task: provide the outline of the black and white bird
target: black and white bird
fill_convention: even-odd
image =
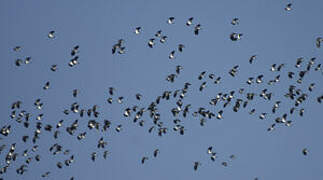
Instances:
[[[135,30],[135,34],[137,35],[141,33],[141,29],[143,28],[139,27],[136,27]]]
[[[55,31],[50,31],[48,34],[48,38],[51,39],[55,38]]]
[[[319,48],[321,47],[321,43],[323,42],[323,38],[321,37],[317,37],[316,40],[316,47]]]
[[[288,3],[285,7],[284,9],[287,11],[291,11],[292,10],[291,5],[292,7],[292,3]]]
[[[175,20],[175,17],[169,17],[167,21],[168,24],[173,24]]]
[[[230,35],[230,39],[233,41],[237,41],[240,40],[243,35],[242,33],[231,33]]]
[[[239,23],[239,18],[233,18],[231,22],[232,25],[238,25]]]
[[[191,26],[193,23],[193,21],[194,17],[190,17],[187,21],[186,24],[187,26]]]

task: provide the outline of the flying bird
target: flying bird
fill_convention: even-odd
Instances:
[[[175,20],[175,17],[169,17],[167,21],[168,24],[173,24]]]
[[[190,17],[187,21],[186,24],[187,26],[191,26],[193,23],[193,21],[194,17]]]
[[[55,38],[55,31],[50,31],[48,34],[48,38],[51,39]]]

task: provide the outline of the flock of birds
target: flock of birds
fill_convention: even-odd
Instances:
[[[144,108],[140,102],[144,96],[140,92],[134,95],[139,105],[130,106],[124,109],[122,116],[130,119],[139,126],[143,127],[150,123],[148,133],[163,137],[171,131],[180,135],[184,135],[186,131],[184,124],[184,119],[191,118],[198,118],[200,126],[205,126],[207,120],[214,119],[222,120],[230,108],[234,113],[247,108],[249,114],[261,120],[267,119],[270,115],[275,117],[266,131],[272,131],[278,127],[291,126],[293,122],[290,117],[297,113],[300,117],[304,116],[305,110],[302,105],[314,91],[317,82],[311,82],[306,88],[302,80],[309,74],[322,71],[320,63],[316,63],[316,57],[307,60],[303,57],[299,57],[293,66],[294,70],[285,68],[288,64],[272,64],[268,69],[275,74],[273,78],[267,77],[263,74],[246,79],[246,88],[233,89],[227,92],[219,92],[207,103],[212,107],[193,107],[193,104],[184,104],[184,100],[190,89],[194,88],[190,82],[185,82],[183,88],[165,91]],[[25,135],[21,137],[21,141],[8,144],[1,144],[0,149],[0,154],[6,151],[5,157],[5,165],[0,166],[0,176],[4,175],[8,169],[14,169],[18,175],[26,174],[30,163],[41,161],[41,156],[37,154],[39,147],[38,142],[43,130],[52,134],[54,140],[58,139],[62,133],[66,133],[79,141],[84,141],[89,131],[106,132],[111,129],[118,133],[123,131],[122,124],[114,124],[108,120],[99,120],[101,113],[97,104],[86,107],[76,102],[65,108],[62,113],[67,119],[69,115],[75,114],[82,118],[91,118],[85,125],[83,121],[75,120],[70,124],[62,119],[55,123],[43,122],[44,114],[42,110],[45,103],[38,97],[33,104],[34,108],[41,112],[36,113],[28,112],[21,99],[12,103],[10,117],[17,124],[10,123],[1,127],[0,133],[2,139],[12,135],[14,127],[20,125],[32,131],[31,135]],[[68,167],[74,162],[75,157],[72,150],[68,149],[57,143],[53,143],[49,148],[48,152],[54,156],[62,154],[65,160],[56,162],[57,169]],[[284,95],[285,99],[274,100],[273,92],[270,91],[270,86],[280,82],[281,76],[286,76],[296,84],[287,87]],[[202,91],[208,86],[220,84],[222,77],[203,70],[196,78],[201,82],[197,90]],[[108,143],[103,136],[98,136],[97,151],[91,153],[89,159],[94,162],[100,156],[107,160],[111,153],[106,149]],[[158,110],[161,101],[170,102],[172,98],[175,102],[174,107],[169,110],[174,119],[171,125],[161,120],[161,115]],[[158,30],[152,38],[148,39],[147,46],[152,49],[159,42],[165,44],[168,37],[164,35],[162,30]],[[267,103],[272,104],[272,109],[265,112],[258,112],[255,107],[251,107],[251,102],[257,98],[264,99]],[[120,96],[116,97],[116,88],[111,86],[108,90],[109,97],[105,100],[108,104],[123,103],[124,97]],[[73,67],[79,64],[79,44],[71,48],[71,59],[66,65]],[[119,39],[112,47],[112,54],[126,54],[125,40]],[[194,24],[195,19],[191,16],[184,24],[188,27],[192,27],[192,34],[199,36],[201,29],[201,23]],[[172,84],[184,69],[181,65],[177,65],[174,73],[170,74],[165,79]],[[205,150],[211,161],[217,161],[218,157],[214,147],[209,145]],[[177,49],[172,50],[169,54],[169,59],[174,59],[177,53],[182,53],[185,48],[185,44],[178,44]],[[25,60],[17,59],[14,65],[19,66],[30,64],[32,58],[27,56]],[[229,77],[236,77],[239,72],[239,65],[234,65],[228,72]],[[244,34],[234,32],[228,37],[232,41],[239,41]],[[254,84],[264,87],[260,92],[251,92],[246,89]],[[294,104],[287,110],[280,109],[280,105],[286,100]],[[230,160],[234,160],[237,157],[233,154],[227,159],[219,163],[224,167],[228,166]],[[22,143],[28,143],[31,141],[31,147],[23,150],[15,148]],[[192,161],[192,169],[197,171],[202,164],[200,161]],[[252,55],[247,62],[253,65],[257,60],[257,55]],[[321,104],[323,100],[323,94],[316,95],[316,102]],[[153,158],[158,158],[160,151],[157,147],[152,153]],[[137,27],[133,30],[135,35],[140,35],[143,27]],[[315,44],[320,49],[323,38],[317,37]],[[75,88],[71,94],[76,100],[80,90]],[[175,17],[168,17],[167,24],[171,25],[175,23]],[[48,32],[48,39],[55,39],[55,31]],[[139,162],[143,164],[151,158],[144,155]],[[40,176],[44,178],[50,176],[51,171],[45,171]],[[57,71],[58,65],[54,63],[50,68],[53,73]],[[233,18],[231,25],[239,25],[239,18]],[[49,81],[43,85],[43,90],[47,90],[51,87]],[[21,51],[22,46],[17,46],[12,49],[17,53]],[[23,164],[14,164],[18,158],[24,159]],[[292,4],[288,4],[285,8],[286,12],[292,10]],[[87,131],[79,131],[79,126],[87,126]],[[303,148],[302,155],[308,155],[308,148]],[[142,119],[145,113],[152,121]],[[220,109],[216,112],[212,111],[215,107]],[[32,129],[31,125],[35,125],[34,131]],[[74,176],[69,179],[74,180]]]

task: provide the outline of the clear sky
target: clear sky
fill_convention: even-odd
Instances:
[[[47,171],[52,172],[47,179],[68,179],[73,176],[78,180],[96,179],[101,180],[148,179],[203,179],[248,180],[257,177],[261,180],[302,179],[319,179],[323,177],[322,106],[315,98],[323,94],[322,72],[311,70],[300,85],[286,76],[289,71],[294,71],[297,77],[298,71],[305,68],[310,58],[317,57],[314,66],[322,62],[323,49],[315,48],[315,39],[323,34],[322,11],[323,1],[317,0],[302,1],[234,0],[217,1],[211,0],[162,1],[146,0],[103,0],[87,1],[83,0],[53,1],[46,0],[38,1],[5,0],[0,2],[0,20],[2,24],[0,31],[0,65],[1,95],[0,108],[1,126],[11,125],[11,134],[0,141],[7,146],[1,154],[0,168],[5,165],[5,156],[9,150],[10,144],[16,143],[16,150],[19,154],[17,161],[12,163],[5,174],[0,176],[7,180],[26,179],[30,180],[41,179],[41,175]],[[222,109],[222,103],[213,108],[208,102],[220,92],[226,93],[243,88],[248,92],[260,93],[266,87],[273,95],[271,102],[258,97],[236,113],[232,111],[235,99],[228,108],[224,108],[223,120],[211,119],[203,127],[199,125],[199,117],[194,117],[190,114],[186,119],[180,116],[186,131],[184,137],[172,130],[173,125],[170,110],[176,106],[176,99],[162,100],[158,108],[164,125],[168,127],[168,133],[160,138],[156,131],[149,135],[148,130],[153,124],[147,112],[143,118],[146,122],[143,128],[132,122],[133,117],[125,118],[122,114],[124,109],[136,105],[146,107],[166,90],[172,91],[183,88],[186,81],[192,84],[183,101],[184,105],[192,103],[191,112],[195,112],[199,107],[204,107],[216,113]],[[24,135],[33,136],[36,122],[35,117],[41,113],[45,113],[41,123],[55,125],[59,120],[64,119],[61,135],[56,141],[49,132],[42,130],[38,143],[39,151],[28,156],[41,155],[41,161],[37,162],[33,159],[24,175],[17,175],[16,170],[27,159],[21,156],[22,151],[33,146],[31,140],[24,144],[20,138]],[[88,117],[82,118],[74,114],[67,116],[62,113],[74,102],[78,102],[82,108],[90,108],[96,103],[99,107],[100,116],[96,119],[102,124],[104,119],[112,121],[112,128],[107,132],[89,131],[87,127]],[[295,85],[309,95],[307,100],[297,108],[296,113],[287,117],[294,122],[290,128],[279,124],[273,132],[267,132],[267,128],[273,123],[275,118],[289,112],[293,102],[283,96],[288,90],[289,85]],[[8,117],[11,113],[10,104],[18,100],[22,101],[22,109],[32,113],[31,126],[27,129]],[[55,164],[70,157],[61,154],[54,156],[47,150],[55,143],[59,143],[64,149],[70,149],[76,160],[70,167],[58,169]],[[168,37],[166,44],[156,43],[155,48],[148,48],[147,43],[159,29]],[[125,40],[126,53],[122,55],[111,55],[111,47],[121,38]],[[80,45],[79,64],[72,68],[67,65],[71,58],[70,51],[76,45]],[[121,95],[125,98],[123,104],[107,104],[109,86],[116,88],[114,100]],[[220,84],[216,85],[207,77],[201,81],[196,78],[203,70],[222,77]],[[97,142],[102,135],[108,143],[106,149],[112,154],[105,160],[102,156],[104,150],[96,148]],[[185,23],[189,17],[194,17],[194,25],[201,23],[200,35],[194,36],[194,27],[187,27]],[[74,136],[68,135],[64,129],[79,118],[79,127]],[[183,70],[173,83],[165,81],[167,75],[174,73],[177,65],[181,65]],[[260,84],[246,85],[246,79],[264,74],[264,83]],[[175,53],[176,58],[171,61],[167,55],[181,43],[185,45],[184,51]],[[31,63],[20,67],[15,67],[15,59],[32,57]],[[209,146],[213,147],[218,156],[215,162],[211,161],[206,151]],[[271,64],[286,64],[281,72],[269,72]],[[230,41],[229,36],[232,32],[243,33],[242,39],[236,42]],[[37,98],[41,98],[44,104],[43,110],[38,110],[32,105]],[[281,81],[271,87],[265,83],[280,74]],[[271,114],[271,108],[277,100],[282,102],[277,114]],[[227,73],[234,65],[239,65],[237,76],[233,78]],[[300,69],[294,67],[298,57],[304,57],[304,61]],[[81,141],[77,140],[76,135],[87,130],[87,137]],[[202,163],[198,171],[193,171],[193,164],[196,160]],[[99,158],[94,162],[90,161],[91,152],[97,152]],[[142,33],[136,36],[133,29],[138,26],[142,26]],[[198,91],[200,84],[207,80],[207,86],[202,92]],[[236,17],[240,19],[239,25],[234,26],[229,22]],[[170,16],[176,17],[173,25],[165,23]],[[55,39],[49,39],[47,35],[51,30],[55,30]],[[72,93],[73,89],[79,89],[80,93],[77,98],[73,98]],[[261,120],[257,117],[263,112],[269,113],[265,120]],[[251,55],[258,55],[253,64],[247,63]],[[48,90],[41,89],[48,80],[52,84]],[[312,83],[317,84],[312,92],[308,92],[307,87]],[[124,129],[118,134],[114,129],[120,123]],[[153,152],[158,147],[160,151],[159,157],[153,158]],[[300,117],[297,112],[301,107],[305,109],[304,116]],[[136,100],[135,93],[140,93],[144,96],[141,101]],[[293,3],[291,11],[284,11],[285,5]],[[50,66],[57,63],[57,72],[51,72]],[[142,166],[141,161],[142,156],[149,156],[148,160]],[[306,156],[302,155],[302,148],[307,148],[310,153]],[[15,52],[12,49],[16,46],[22,46],[21,52]],[[257,109],[254,116],[247,113],[253,108]],[[222,161],[228,161],[228,167],[221,166]],[[232,153],[237,157],[234,161],[229,158]],[[246,98],[236,92],[237,97]]]

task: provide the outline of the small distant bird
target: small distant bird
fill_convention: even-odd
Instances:
[[[231,33],[230,35],[230,39],[233,41],[235,41],[240,40],[243,35],[242,33]]]
[[[50,86],[50,82],[48,80],[43,87],[44,90],[48,90]]]
[[[273,131],[275,127],[276,124],[272,124],[267,130],[268,131]]]
[[[159,149],[155,149],[154,152],[154,157],[158,157],[157,156],[159,153]]]
[[[105,158],[103,159],[106,159],[109,153],[109,151],[105,150],[107,151],[104,151],[103,157]]]
[[[233,18],[233,20],[231,22],[232,25],[238,25],[239,23],[239,19],[237,18]]]
[[[213,147],[211,146],[209,146],[207,150],[207,154],[212,154],[212,151]]]
[[[178,65],[176,67],[176,73],[179,74],[180,74],[180,71],[184,68],[182,66]]]
[[[314,87],[315,87],[315,83],[311,83],[308,88],[308,89],[310,92],[313,91]]]
[[[160,40],[161,43],[165,43],[167,38],[169,37],[166,36],[162,36]]]
[[[26,57],[24,62],[25,64],[29,64],[31,61],[31,57]]]
[[[187,26],[191,26],[193,23],[193,19],[195,18],[191,17],[187,20],[186,24]]]
[[[55,38],[55,31],[50,31],[48,34],[48,38],[51,39]]]
[[[201,164],[201,163],[197,161],[195,162],[194,163],[194,167],[193,167],[195,171],[196,171]]]
[[[257,55],[254,55],[249,58],[249,63],[252,64],[255,59],[256,59]]]
[[[231,160],[236,159],[236,157],[233,153],[231,156],[230,154],[230,159],[233,159]]]
[[[261,113],[259,117],[259,118],[263,120],[263,118],[264,120],[267,113]]]
[[[270,70],[271,71],[273,72],[276,71],[276,64],[272,64]]]
[[[137,35],[141,33],[141,27],[136,27],[135,30],[135,34]]]
[[[233,77],[235,77],[236,74],[238,70],[239,66],[240,65],[238,65],[234,66],[231,70],[230,68],[229,74]]]
[[[16,52],[18,52],[22,49],[21,46],[17,46],[12,49]]]
[[[64,165],[60,162],[59,162],[56,164],[59,169],[61,169],[63,166]]]
[[[149,38],[148,45],[150,48],[154,48],[153,47],[155,43],[154,40],[156,39],[152,38],[150,40]]]
[[[221,119],[223,118],[222,113],[223,115],[223,110],[220,110],[217,115],[216,118],[220,120]]]
[[[200,30],[201,30],[201,26],[202,25],[198,24],[194,27],[194,34],[197,35],[198,35]]]
[[[17,59],[15,62],[16,67],[17,66],[21,66],[23,63],[23,62],[21,59]]]
[[[178,47],[178,51],[181,52],[182,52],[185,47],[183,44],[179,44]]]
[[[139,100],[141,100],[142,96],[140,93],[137,93],[136,95],[136,99]]]
[[[323,42],[323,38],[322,37],[318,37],[317,39],[316,37],[316,47],[319,48],[321,47],[321,42]]]
[[[305,115],[304,114],[305,109],[304,111],[304,109],[300,109],[299,114],[301,116]]]
[[[285,10],[287,11],[291,11],[292,10],[291,5],[292,7],[292,3],[290,3],[286,5]]]
[[[160,30],[159,30],[155,33],[155,37],[161,37],[161,35],[162,31]]]
[[[78,59],[80,57],[76,56],[72,59],[71,59],[69,63],[68,64],[70,67],[74,67],[75,65],[79,64]]]
[[[51,69],[51,71],[55,72],[57,69],[57,65],[55,64],[56,65],[52,65],[50,69]]]
[[[212,154],[210,158],[211,158],[212,161],[215,161],[216,157],[216,153],[214,152],[210,153]]]
[[[169,59],[174,59],[175,57],[175,50],[171,51],[171,53],[169,55]]]
[[[307,147],[306,149],[305,147],[302,151],[302,152],[305,157],[308,153]]]
[[[78,89],[74,89],[73,92],[73,97],[76,98],[79,92],[79,90]]]
[[[94,152],[91,154],[91,160],[94,162],[96,160],[97,154],[98,153]]]
[[[141,159],[141,163],[144,164],[147,159],[148,161],[148,157],[144,156],[146,157],[144,157]]]
[[[201,91],[206,87],[206,83],[208,82],[203,82],[200,86],[199,91]]]
[[[49,171],[47,172],[46,172],[40,176],[43,178],[48,177],[50,173]]]
[[[298,57],[300,58],[297,58],[296,62],[295,67],[298,68],[300,67],[302,62],[303,62],[304,58],[302,57]]]
[[[116,128],[116,131],[119,132],[122,130],[122,125],[118,125]]]
[[[167,21],[168,24],[173,24],[175,20],[175,17],[169,17]]]
[[[228,165],[228,164],[229,163],[225,162],[220,163],[225,167],[229,166]]]
[[[120,104],[122,104],[124,97],[120,96],[122,97],[118,97],[117,102]]]
[[[263,82],[262,77],[263,79],[263,75],[259,75],[258,77],[257,75],[256,82],[258,84],[259,84]]]
[[[71,52],[71,56],[72,56],[76,55],[79,51],[79,45],[78,45],[74,46],[74,47]]]
[[[198,80],[202,80],[204,77],[206,73],[206,71],[203,71],[203,73],[202,71],[198,77]]]

